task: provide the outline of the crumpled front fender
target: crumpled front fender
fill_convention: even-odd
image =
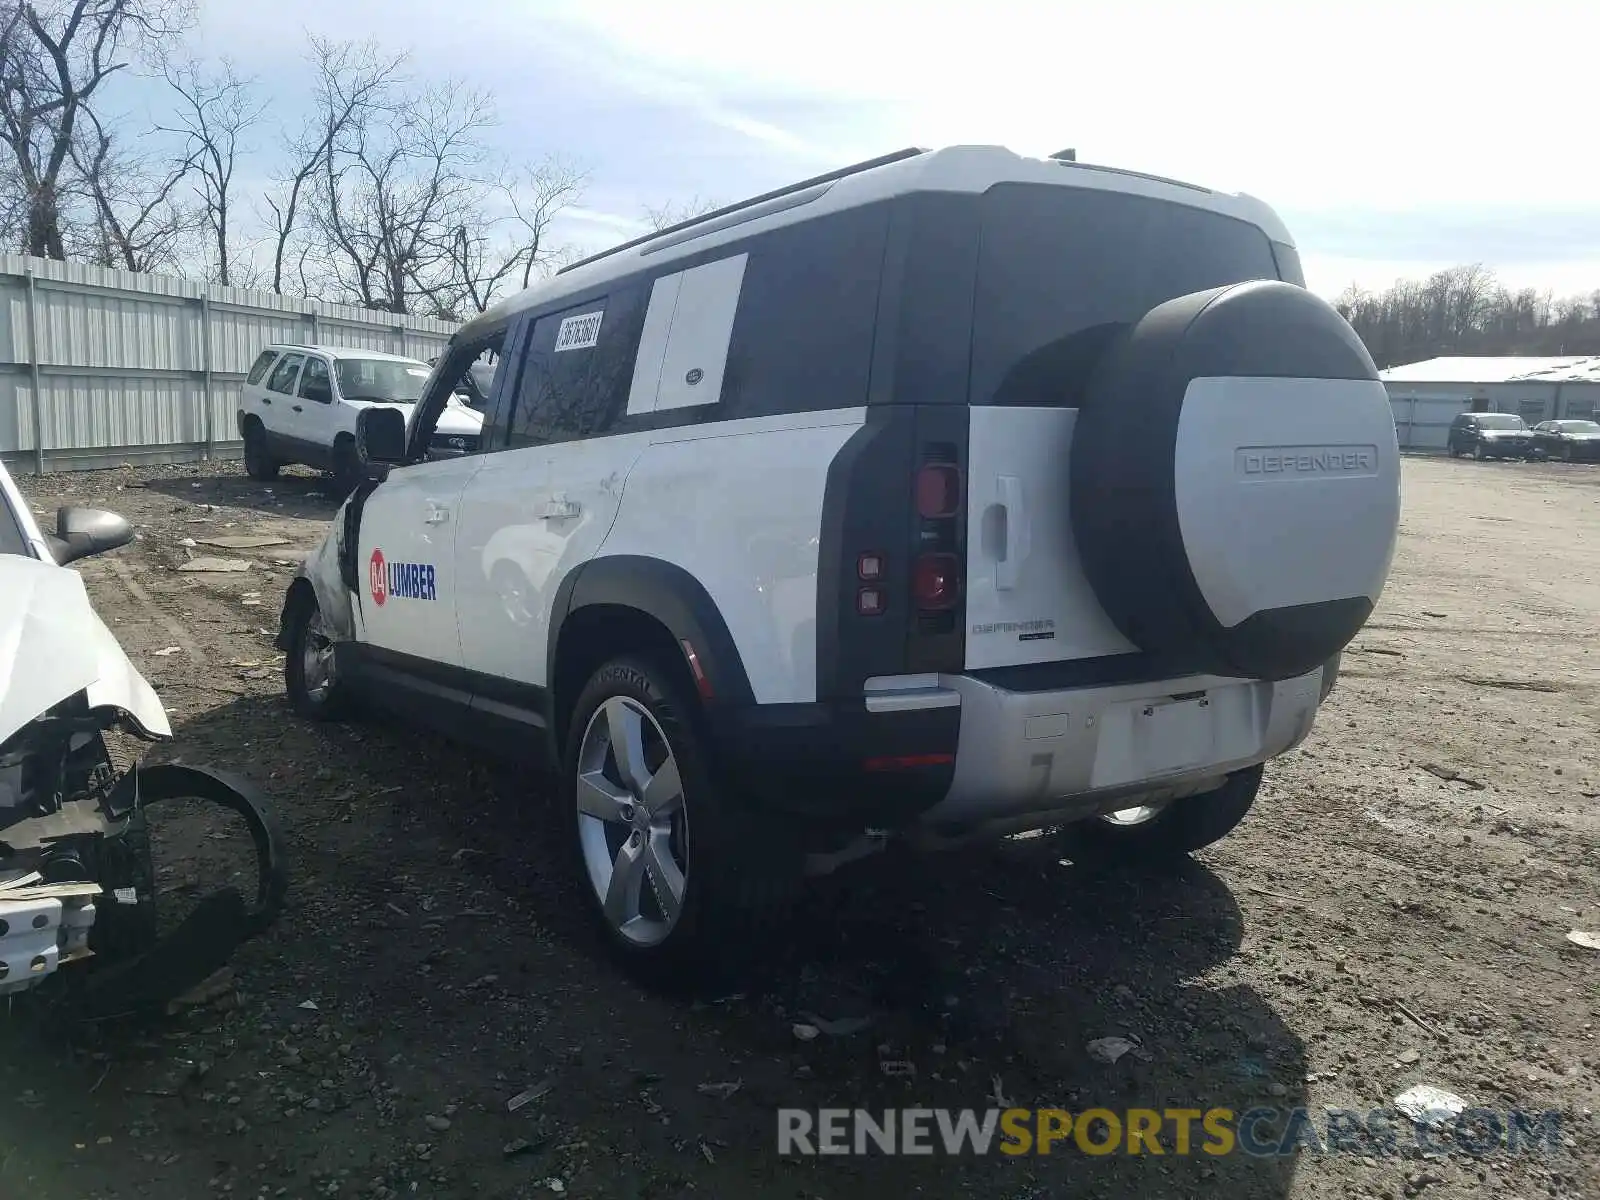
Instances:
[[[314,552],[307,557],[297,572],[285,596],[275,646],[287,652],[290,624],[304,587],[309,586],[322,615],[324,627],[334,641],[350,641],[355,637],[352,597],[343,580],[340,568],[340,551],[345,523],[342,512],[335,517],[329,532]]]

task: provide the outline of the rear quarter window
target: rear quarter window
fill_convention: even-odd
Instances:
[[[265,377],[271,365],[277,357],[277,352],[269,350],[261,353],[255,361],[247,376],[247,382],[252,385],[258,385]]]
[[[1166,300],[1231,283],[1280,277],[1271,242],[1262,230],[1245,222],[1183,204],[1104,190],[1035,184],[999,184],[982,199],[973,321],[970,403],[984,405],[1077,407],[1092,369],[1112,340]]]
[[[774,230],[732,249],[749,253],[732,331],[719,408],[713,419],[725,420],[860,406],[866,404],[889,217],[889,206],[878,204],[844,211]]]

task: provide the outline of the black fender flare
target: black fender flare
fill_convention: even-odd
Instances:
[[[140,808],[149,808],[171,799],[200,799],[232,811],[243,819],[257,855],[257,888],[244,913],[246,939],[258,936],[273,924],[285,906],[288,888],[285,836],[261,790],[238,774],[200,765],[168,762],[136,766],[117,781],[106,798],[106,809],[117,820]]]
[[[560,699],[554,695],[554,674],[563,626],[574,612],[596,605],[612,605],[633,609],[657,620],[679,642],[691,645],[705,683],[702,693],[710,704],[722,705],[754,704],[754,694],[737,646],[718,607],[702,584],[684,568],[649,556],[619,555],[592,559],[568,573],[559,586],[551,612],[546,663],[551,686],[550,705],[552,718],[559,710]]]

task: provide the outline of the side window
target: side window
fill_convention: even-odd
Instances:
[[[866,405],[889,215],[887,204],[849,210],[777,230],[744,244],[748,252],[728,354],[718,419],[734,419]]]
[[[247,377],[247,382],[252,385],[259,384],[266,374],[270,366],[277,357],[277,351],[268,350],[262,352],[254,362]]]
[[[645,284],[632,284],[534,321],[509,423],[508,448],[590,438],[612,432],[626,412],[649,291]]]
[[[320,358],[307,358],[301,377],[299,389],[299,397],[325,404],[332,403],[332,391],[328,364]]]
[[[423,458],[430,460],[455,458],[501,448],[503,424],[491,424],[489,412],[470,403],[472,393],[469,381],[480,364],[496,359],[505,362],[501,353],[507,332],[503,328],[474,343],[454,343],[437,359],[422,396],[412,431],[414,438],[427,440],[420,448]],[[488,396],[494,395],[494,380],[491,374]]]
[[[698,409],[688,419],[718,421],[865,405],[867,398],[889,212],[887,204],[850,210],[775,230],[722,249],[722,257],[656,278],[651,289],[627,410],[630,415],[667,413],[675,409]]]
[[[284,355],[270,375],[267,385],[268,390],[285,394],[293,394],[296,377],[304,359],[304,355],[292,353]]]

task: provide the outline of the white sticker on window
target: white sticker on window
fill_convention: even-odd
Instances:
[[[406,368],[406,373],[411,376],[421,378],[427,378],[431,372],[427,369],[421,368]]]
[[[559,326],[554,348],[555,352],[592,348],[597,344],[603,316],[603,310],[571,316],[563,319]]]

